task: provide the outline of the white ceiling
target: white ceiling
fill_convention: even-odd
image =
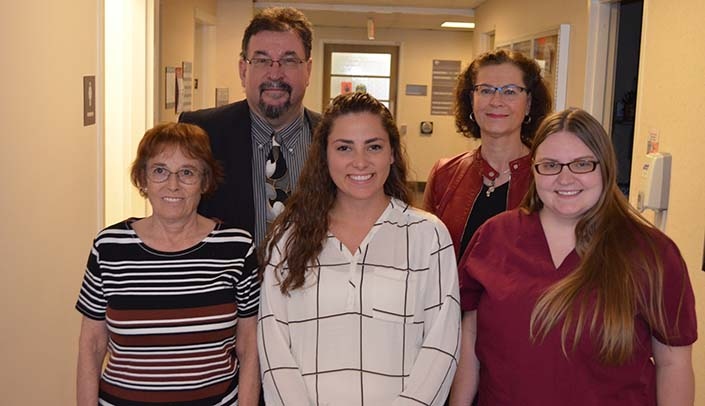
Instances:
[[[337,27],[366,28],[368,19],[373,19],[376,30],[391,28],[444,30],[458,30],[441,28],[440,24],[445,21],[451,21],[474,22],[474,9],[486,0],[387,0],[383,2],[378,0],[323,0],[319,2],[313,2],[309,0],[291,0],[284,3],[254,0],[254,7],[259,8],[274,6],[290,6],[298,8],[305,13],[314,26]]]

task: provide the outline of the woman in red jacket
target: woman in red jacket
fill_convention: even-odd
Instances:
[[[445,223],[451,234],[458,260],[475,230],[490,217],[517,206],[528,189],[531,177],[529,150],[536,128],[540,122],[551,110],[551,97],[536,62],[517,52],[504,50],[495,50],[483,54],[476,58],[461,75],[456,92],[455,122],[457,130],[467,137],[481,140],[482,146],[471,152],[466,152],[451,158],[442,159],[435,164],[429,176],[424,198],[425,209],[435,214]]]

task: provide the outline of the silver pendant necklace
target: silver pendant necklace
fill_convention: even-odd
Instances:
[[[510,169],[508,169],[499,174],[495,172],[490,172],[490,174],[494,174],[497,176],[489,177],[488,177],[490,184],[489,182],[488,189],[486,192],[486,197],[490,197],[492,193],[496,190],[495,184],[495,180],[501,176],[505,174],[510,173]],[[510,175],[510,180],[511,178],[511,173]]]

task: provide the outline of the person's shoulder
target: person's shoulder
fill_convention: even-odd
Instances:
[[[637,235],[637,239],[639,243],[639,248],[642,250],[646,249],[650,241],[656,250],[663,255],[669,257],[682,258],[682,255],[677,245],[669,236],[659,229],[651,225],[640,225],[644,231],[641,236]]]
[[[99,232],[99,234],[106,233],[126,231],[132,231],[131,223],[132,224],[137,221],[143,219],[139,217],[130,217],[123,220],[117,222],[106,227]]]
[[[209,238],[210,242],[239,242],[249,244],[254,244],[254,239],[250,232],[244,229],[228,223],[217,223]]]
[[[312,110],[308,108],[304,108],[305,113],[308,118],[311,119],[320,120],[320,119],[322,116],[322,114],[318,112]]]
[[[421,227],[425,227],[446,230],[445,224],[435,215],[425,210],[413,206],[397,199],[392,199],[390,203],[393,209],[395,210],[404,217],[407,224],[413,224]]]
[[[313,111],[307,108],[304,108],[304,113],[307,120],[309,121],[311,129],[315,129],[323,116],[320,113]]]
[[[437,176],[440,173],[450,172],[454,172],[460,169],[470,167],[474,161],[475,151],[466,151],[451,157],[443,158],[439,159],[434,166],[434,172]]]
[[[94,240],[96,245],[100,245],[106,242],[115,242],[124,239],[133,239],[136,235],[130,224],[140,219],[131,217],[112,224],[104,228],[98,232]]]
[[[192,123],[197,124],[205,122],[217,120],[223,118],[230,117],[234,115],[244,114],[249,112],[249,108],[246,100],[243,100],[217,107],[202,109],[194,111],[184,112],[179,116],[179,122]]]

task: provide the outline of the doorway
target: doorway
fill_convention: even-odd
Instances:
[[[215,91],[216,85],[215,81],[216,59],[216,24],[217,20],[215,16],[196,8],[194,12],[194,35],[193,92],[192,109],[195,110],[207,108],[215,106]]]
[[[155,78],[154,61],[156,8],[154,0],[129,1],[115,0],[103,0],[104,17],[103,21],[102,56],[102,70],[104,75],[103,92],[99,104],[99,116],[104,116],[103,149],[103,204],[104,208],[103,227],[129,217],[142,217],[149,213],[149,206],[131,183],[129,175],[129,168],[134,158],[136,149],[146,129],[151,128],[154,122]]]
[[[397,92],[398,58],[399,50],[398,46],[363,45],[345,44],[324,44],[323,96],[322,105],[324,109],[335,96],[354,91],[360,91],[369,93],[381,102],[395,115]]]
[[[632,0],[619,3],[619,16],[617,25],[616,48],[614,71],[611,123],[605,127],[609,130],[617,158],[617,182],[620,189],[625,195],[629,196],[635,122],[635,118],[638,82],[639,63],[643,14],[643,0]]]

